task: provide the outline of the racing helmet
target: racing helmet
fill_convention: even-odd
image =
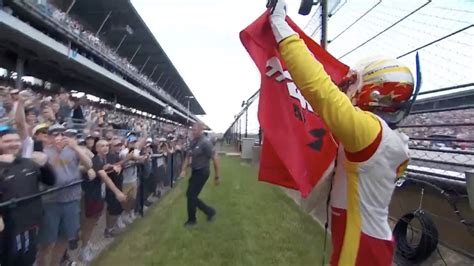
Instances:
[[[378,57],[364,60],[358,63],[355,68],[351,70],[342,82],[346,88],[341,88],[351,100],[352,104],[365,111],[369,111],[378,115],[382,118],[390,125],[399,123],[407,114],[409,110],[410,100],[414,91],[414,78],[409,68],[397,60],[389,58]]]

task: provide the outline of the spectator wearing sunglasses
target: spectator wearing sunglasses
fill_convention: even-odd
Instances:
[[[34,127],[32,131],[33,137],[33,151],[37,151],[36,152],[40,151],[42,152],[44,148],[48,146],[49,144],[48,130],[49,126],[46,124],[38,124],[38,125]]]

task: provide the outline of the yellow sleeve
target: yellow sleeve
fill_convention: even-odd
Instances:
[[[401,177],[406,171],[407,168],[409,163],[409,160],[406,160],[397,167],[397,178]]]
[[[374,115],[354,107],[347,96],[333,83],[321,64],[317,61],[309,51],[305,44],[297,35],[293,35],[280,42],[279,46],[279,50],[288,70],[291,75],[293,80],[303,95],[317,113],[321,116],[323,120],[337,139],[343,144],[346,151],[352,153],[361,151],[374,142],[381,129],[380,123]]]

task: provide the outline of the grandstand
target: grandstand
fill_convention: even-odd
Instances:
[[[48,128],[63,128],[64,132],[57,132],[58,136],[74,140],[65,148],[78,147],[92,160],[97,141],[101,139],[122,150],[127,145],[138,144],[130,149],[146,155],[146,161],[130,160],[124,169],[135,170],[136,193],[125,199],[135,205],[129,216],[132,221],[137,213],[141,213],[174,185],[178,176],[188,140],[189,124],[200,120],[196,116],[206,114],[198,100],[137,12],[129,1],[89,1],[1,0],[0,5],[0,65],[1,121],[2,127],[23,130],[22,138],[35,142],[21,147],[42,153],[51,143],[37,139],[37,133],[51,136]],[[88,193],[89,183],[79,171],[68,173],[66,185],[38,186],[38,190],[27,195],[14,195],[15,204],[2,196],[0,204],[1,236],[0,265],[32,265],[32,261],[23,263],[12,262],[15,258],[4,253],[10,244],[5,244],[12,230],[9,224],[13,219],[9,211],[15,212],[18,205],[28,206],[32,202],[40,202],[43,195],[63,192],[67,187]],[[93,234],[91,243],[104,249],[114,240],[112,234],[106,235],[105,215],[97,221],[100,233]],[[155,164],[154,174],[162,179],[161,183],[145,187],[144,170],[145,163],[151,169],[152,159]],[[61,266],[81,256],[69,236],[70,246],[61,259]],[[69,214],[64,220],[78,222],[79,218]],[[81,257],[84,261],[91,259],[90,252]],[[81,220],[81,235],[86,230]],[[115,180],[117,186],[122,187],[122,181]],[[39,255],[36,262],[41,266]],[[79,163],[73,159],[72,165]],[[3,220],[7,225],[4,231]]]
[[[19,77],[29,76],[60,85],[71,90],[86,92],[114,103],[118,103],[157,116],[183,123],[197,120],[196,115],[204,115],[204,111],[161,47],[137,13],[129,1],[25,1],[13,0],[3,2],[4,6],[0,12],[0,57],[4,68],[15,71]],[[173,108],[172,114],[163,110]]]

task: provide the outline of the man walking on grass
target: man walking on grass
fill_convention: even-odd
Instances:
[[[208,179],[210,174],[210,161],[212,158],[215,172],[215,185],[219,185],[219,164],[217,155],[211,142],[203,135],[204,124],[197,122],[199,123],[194,124],[192,130],[193,138],[186,157],[181,174],[181,177],[186,176],[186,170],[189,165],[192,170],[186,195],[187,197],[187,205],[188,219],[184,225],[186,227],[191,227],[196,225],[196,208],[198,208],[206,214],[208,221],[212,221],[215,218],[216,210],[206,204],[201,200],[198,197],[201,191]]]

